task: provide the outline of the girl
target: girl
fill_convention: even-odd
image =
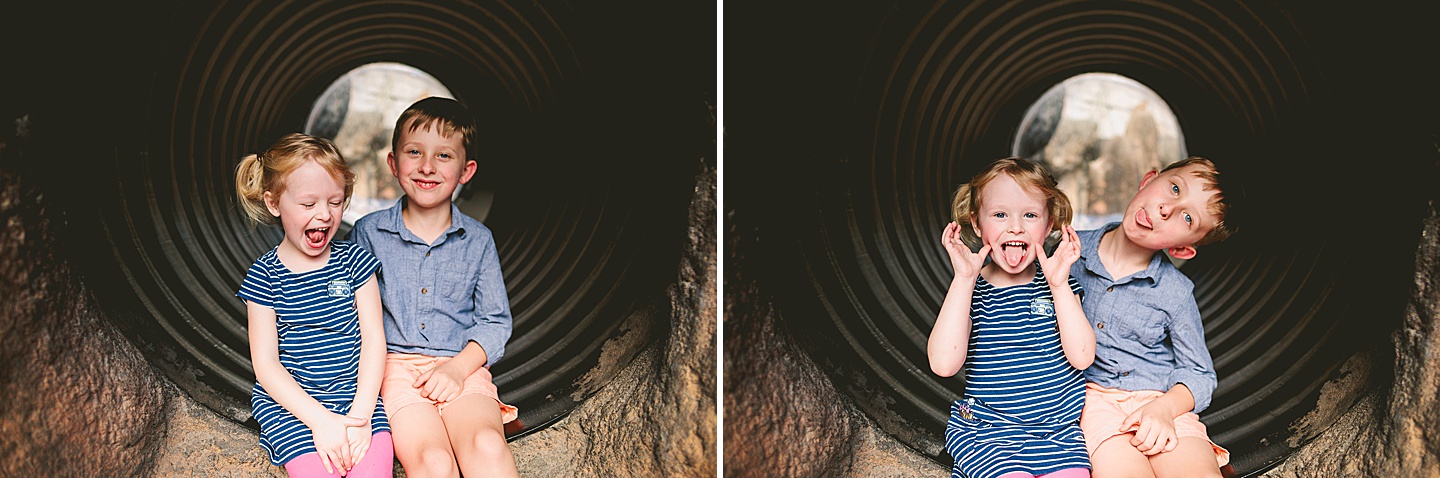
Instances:
[[[946,433],[946,450],[956,459],[951,476],[976,478],[1055,477],[1089,477],[1089,463],[1079,421],[1085,394],[1083,371],[1094,359],[1095,338],[1081,308],[1079,284],[1068,276],[1081,251],[1075,231],[1069,225],[1071,213],[1069,200],[1039,165],[1012,157],[998,160],[957,190],[952,207],[954,219],[941,235],[955,274],[929,338],[927,350],[932,372],[948,378],[965,368],[965,396],[953,403]],[[1052,230],[1062,237],[1052,256],[1047,256],[1042,249]],[[963,242],[967,240],[980,246],[977,253]]]
[[[349,242],[332,243],[352,190],[354,176],[333,144],[323,138],[289,133],[261,154],[245,157],[237,167],[236,184],[239,203],[252,221],[281,224],[284,235],[280,244],[254,261],[236,295],[247,303],[250,349],[257,382],[252,392],[253,415],[261,427],[261,443],[274,465],[283,465],[290,476],[392,476],[393,456],[388,422],[378,395],[386,356],[378,286],[371,280],[380,265],[373,255]]]

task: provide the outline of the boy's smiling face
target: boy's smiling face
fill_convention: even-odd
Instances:
[[[984,243],[991,245],[990,257],[995,265],[1010,275],[1020,275],[1034,262],[1050,230],[1051,220],[1045,199],[1039,192],[1026,189],[1008,175],[1002,174],[985,184],[979,198],[980,206],[973,225]]]
[[[478,164],[467,158],[461,135],[457,133],[447,137],[441,135],[437,124],[429,124],[410,130],[411,124],[400,135],[397,146],[386,159],[391,171],[408,197],[408,205],[425,209],[448,207],[455,191],[472,177]]]
[[[1166,250],[1171,256],[1182,259],[1188,259],[1196,255],[1194,245],[1206,235],[1218,222],[1208,208],[1217,191],[1204,189],[1204,183],[1195,173],[1199,165],[1190,166],[1163,172],[1150,171],[1142,180],[1140,189],[1127,206],[1121,226],[1127,238],[1135,244],[1154,250]]]

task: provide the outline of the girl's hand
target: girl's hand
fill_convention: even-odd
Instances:
[[[1121,425],[1121,431],[1134,431],[1134,435],[1130,440],[1130,444],[1143,454],[1147,456],[1152,456],[1160,453],[1172,451],[1178,446],[1179,440],[1174,427],[1175,414],[1152,402],[1141,407],[1125,418]]]
[[[1045,274],[1047,281],[1052,287],[1069,288],[1068,281],[1071,267],[1080,257],[1081,249],[1080,241],[1074,227],[1066,226],[1062,229],[1061,242],[1057,245],[1053,256],[1047,256],[1042,245],[1037,253],[1040,259],[1040,264]]]
[[[946,227],[942,234],[942,243],[950,259],[957,279],[967,280],[973,282],[978,276],[991,247],[989,244],[985,244],[978,252],[972,252],[969,247],[961,240],[960,232],[961,228],[957,223],[952,221]]]
[[[330,412],[318,418],[315,423],[305,423],[310,428],[317,452],[328,473],[335,473],[335,469],[344,468],[353,462],[347,436],[347,427],[368,426],[368,422],[359,418],[351,417]]]
[[[420,394],[425,397],[438,402],[448,402],[457,398],[463,390],[465,377],[452,360],[434,368],[420,375],[412,385],[420,390]]]
[[[350,470],[361,461],[367,452],[371,443],[372,431],[371,421],[366,420],[364,426],[352,427],[347,427],[346,431],[350,449],[349,447],[351,461],[345,465],[346,471]]]

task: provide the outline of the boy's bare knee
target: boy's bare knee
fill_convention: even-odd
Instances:
[[[502,457],[508,454],[508,445],[502,432],[487,428],[476,431],[473,435],[466,451],[470,456],[474,456],[488,462]]]
[[[1092,471],[1092,478],[1155,478],[1155,475],[1148,470],[1130,469],[1107,469],[1103,470],[1097,469]]]
[[[418,463],[406,463],[404,467],[407,475],[416,478],[443,477],[454,477],[459,475],[454,455],[448,450],[437,448],[430,448],[421,451],[418,456]]]

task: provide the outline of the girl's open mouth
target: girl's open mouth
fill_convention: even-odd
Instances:
[[[1006,261],[1012,268],[1021,265],[1028,252],[1028,243],[1020,241],[1010,241],[1001,244],[1002,253]]]
[[[326,245],[329,227],[322,227],[320,228],[307,229],[305,232],[305,236],[307,245],[313,248],[320,248]]]

